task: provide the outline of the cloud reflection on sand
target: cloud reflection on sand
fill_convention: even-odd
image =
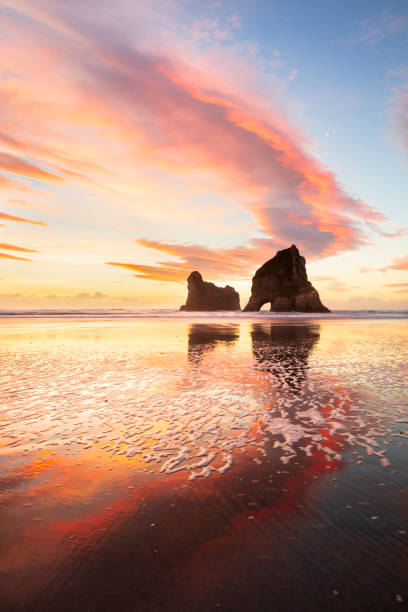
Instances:
[[[385,331],[359,322],[351,324],[304,322],[296,324],[235,321],[228,322],[154,321],[77,321],[27,324],[24,320],[3,329],[0,358],[2,461],[0,534],[5,545],[0,567],[7,579],[7,593],[31,604],[34,591],[48,593],[58,607],[75,592],[87,593],[89,572],[102,576],[111,553],[127,568],[120,551],[126,549],[141,573],[136,581],[142,591],[149,582],[148,568],[155,568],[154,549],[162,551],[163,567],[173,567],[174,560],[198,563],[201,552],[234,545],[235,533],[249,533],[249,526],[303,507],[311,484],[324,475],[345,467],[353,456],[357,468],[367,454],[376,453],[374,464],[382,471],[394,425],[403,417],[401,371],[389,356],[403,353],[403,330],[398,323],[388,323]],[[372,395],[372,377],[386,389],[394,414],[387,414],[378,391]],[[178,580],[174,573],[160,570],[163,580]],[[119,586],[127,575],[126,571],[114,573]],[[79,566],[84,569],[74,579],[71,569]],[[173,517],[168,515],[179,501],[181,505]],[[161,525],[160,537],[156,536],[156,525]],[[200,514],[193,518],[192,507]]]
[[[340,454],[341,449],[359,443],[370,453],[377,452],[382,459],[386,450],[376,451],[375,436],[385,433],[383,425],[362,413],[358,399],[332,375],[328,377],[325,386],[315,385],[316,370],[309,376],[308,363],[319,341],[319,325],[305,323],[300,325],[260,324],[217,324],[172,322],[170,332],[166,323],[149,322],[152,345],[144,343],[145,322],[120,323],[131,334],[109,338],[101,329],[104,324],[76,329],[75,325],[66,327],[68,331],[47,329],[32,347],[3,353],[4,445],[2,453],[20,460],[45,451],[74,457],[99,452],[106,464],[127,460],[129,466],[165,474],[180,472],[191,478],[208,477],[214,472],[223,473],[233,465],[235,453],[245,453],[256,448],[261,462],[268,444],[282,451],[281,461],[285,463],[296,457],[316,451],[326,452],[329,459]],[[338,437],[338,454],[326,445],[322,428]],[[187,330],[187,361],[183,336]],[[167,333],[161,339],[160,330]]]

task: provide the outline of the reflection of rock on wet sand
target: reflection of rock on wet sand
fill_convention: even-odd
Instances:
[[[278,325],[273,323],[269,325],[261,324],[253,324],[251,332],[253,355],[261,369],[270,373],[276,378],[279,385],[286,383],[292,390],[298,390],[305,379],[309,355],[312,349],[320,337],[320,326],[315,324],[309,325]]]
[[[195,362],[199,362],[204,354],[214,349],[218,343],[232,344],[239,339],[239,325],[235,324],[221,325],[197,324],[192,324],[189,329],[188,336],[188,356],[190,361]]]

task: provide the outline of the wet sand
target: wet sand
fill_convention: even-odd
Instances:
[[[283,610],[400,610],[408,606],[408,436],[407,379],[408,327],[406,321],[368,320],[165,320],[2,320],[0,347],[0,589],[2,610]]]

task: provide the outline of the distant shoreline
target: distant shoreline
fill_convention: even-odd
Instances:
[[[132,309],[114,309],[46,309],[36,310],[32,309],[0,311],[0,319],[34,318],[38,319],[55,318],[67,319],[71,318],[88,319],[125,319],[156,318],[181,319],[212,319],[216,320],[235,319],[294,320],[311,319],[322,319],[326,320],[337,319],[408,319],[408,310],[335,310],[329,313],[279,312],[262,311],[254,312],[232,311],[206,311],[186,312],[170,309]]]

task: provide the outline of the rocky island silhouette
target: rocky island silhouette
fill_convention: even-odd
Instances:
[[[321,301],[317,291],[308,279],[306,269],[306,260],[300,253],[295,244],[291,247],[278,251],[274,257],[263,264],[256,272],[252,280],[252,286],[250,299],[244,309],[245,312],[259,311],[264,304],[270,303],[270,311],[277,312],[331,312]],[[195,271],[188,276],[188,297],[185,305],[181,306],[180,311],[195,311],[240,310],[240,300],[239,295],[232,286],[218,287],[212,283],[204,281],[200,273]]]
[[[218,287],[212,283],[204,281],[200,273],[194,270],[189,276],[187,280],[188,286],[188,295],[186,304],[180,307],[180,311],[194,311],[241,310],[239,294],[230,286]]]

